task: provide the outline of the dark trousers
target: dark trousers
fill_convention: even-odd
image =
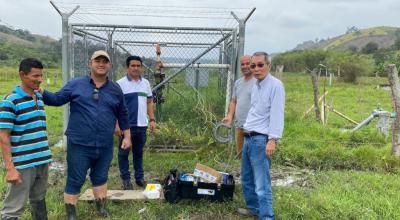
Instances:
[[[143,148],[146,142],[146,133],[147,127],[130,127],[131,135],[132,146],[130,149],[124,150],[119,147],[118,152],[118,161],[120,173],[122,180],[130,180],[131,178],[129,168],[129,154],[132,149],[134,173],[135,180],[139,180],[144,178],[143,163]],[[121,137],[119,144],[121,146],[122,139]]]

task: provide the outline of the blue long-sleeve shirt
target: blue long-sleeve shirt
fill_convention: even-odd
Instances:
[[[125,103],[122,91],[118,85],[113,82],[108,80],[101,87],[97,89],[98,93],[95,91],[96,87],[90,76],[84,76],[73,79],[69,82],[59,91],[55,93],[44,91],[43,96],[43,100],[46,105],[55,106],[60,106],[70,102],[70,114],[68,126],[65,134],[71,142],[90,147],[113,147],[113,135],[117,119],[121,130],[125,130],[129,128],[128,112]]]
[[[253,86],[251,97],[251,105],[246,121],[244,125],[244,129],[248,131],[258,132],[259,133],[268,135],[268,139],[275,138],[281,138],[282,136],[284,125],[284,117],[285,95],[284,87],[281,81],[268,73],[267,75],[261,82],[257,81]]]

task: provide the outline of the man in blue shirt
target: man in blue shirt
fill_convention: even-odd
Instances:
[[[7,95],[0,102],[0,143],[2,150],[3,161],[6,171],[6,179],[8,187],[1,212],[1,219],[17,219],[24,211],[25,205],[29,197],[31,208],[32,219],[37,220],[47,220],[47,214],[45,198],[47,189],[48,171],[49,163],[52,161],[48,143],[46,127],[46,117],[41,94],[36,91],[43,80],[43,66],[41,62],[32,58],[28,58],[21,61],[19,68],[19,73],[21,80],[21,85],[16,86],[14,91]]]
[[[264,52],[257,52],[252,55],[250,68],[252,69],[253,75],[257,80],[252,89],[251,96],[251,106],[244,126],[245,138],[242,157],[241,172],[241,178],[242,188],[247,209],[238,209],[239,213],[245,215],[255,215],[264,220],[270,220],[275,218],[272,206],[272,191],[270,173],[271,159],[277,144],[282,136],[284,124],[285,91],[281,81],[270,74],[271,65],[268,54]]]
[[[105,207],[107,188],[108,171],[113,155],[113,136],[117,120],[124,134],[121,148],[126,149],[131,146],[128,118],[128,113],[125,104],[123,94],[119,86],[108,79],[107,75],[111,67],[111,61],[107,52],[101,50],[93,53],[89,65],[91,71],[89,75],[76,78],[67,83],[60,91],[53,93],[47,91],[43,91],[43,97],[45,104],[53,106],[60,106],[70,102],[70,115],[68,127],[65,133],[67,137],[67,179],[64,191],[64,201],[66,208],[68,219],[76,219],[76,213],[75,206],[77,202],[81,188],[85,181],[87,172],[90,168],[90,177],[92,184],[98,214],[103,217],[107,217],[108,213]]]

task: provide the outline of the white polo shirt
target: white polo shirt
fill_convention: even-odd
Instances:
[[[130,127],[148,127],[147,109],[147,101],[152,99],[152,93],[150,84],[148,80],[142,77],[137,81],[126,75],[126,76],[117,81],[117,83],[121,88],[123,92],[128,111],[129,115],[129,121]]]

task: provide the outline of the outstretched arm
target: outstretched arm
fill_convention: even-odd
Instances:
[[[70,102],[72,90],[73,90],[72,85],[69,81],[62,89],[55,93],[45,90],[42,88],[39,89],[39,92],[42,94],[44,103],[47,105],[52,106],[60,106]]]

